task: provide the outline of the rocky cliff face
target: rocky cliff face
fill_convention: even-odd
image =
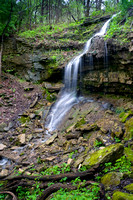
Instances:
[[[133,63],[133,33],[129,33],[128,38],[130,42],[121,45],[121,44],[117,42],[117,39],[109,39],[105,42],[103,38],[95,37],[92,42],[91,48],[88,53],[89,54],[85,55],[83,60],[84,64],[83,87],[85,91],[91,90],[92,92],[96,92],[103,91],[107,93],[126,94],[133,94],[133,67],[132,69]]]
[[[44,45],[39,44],[29,43],[24,39],[20,38],[11,38],[4,42],[3,64],[9,71],[13,71],[13,74],[17,73],[20,77],[25,79],[28,81],[33,81],[33,82],[46,80],[50,77],[56,73],[56,77],[58,74],[60,77],[61,73],[61,71],[59,67],[57,70],[57,66],[55,64],[55,60],[51,57],[48,55],[49,49]]]
[[[100,37],[93,38],[90,50],[82,59],[83,67],[83,81],[82,86],[85,93],[92,92],[100,92],[133,95],[133,67],[132,69],[133,61],[133,32],[131,32],[126,36],[129,42],[121,44],[117,41],[117,37],[104,41],[104,39]],[[3,61],[3,65],[8,66],[8,69],[14,73],[17,73],[20,77],[32,82],[41,81],[52,81],[56,82],[62,80],[63,70],[67,62],[74,56],[75,52],[77,56],[79,50],[83,49],[83,43],[79,43],[74,41],[64,45],[47,45],[45,41],[41,42],[27,40],[20,38],[12,38],[5,42],[4,46]]]
[[[47,80],[55,82],[62,79],[63,70],[62,70],[65,66],[73,57],[79,53],[78,51],[82,50],[85,42],[96,32],[100,29],[104,22],[111,17],[108,15],[99,18],[93,19],[88,19],[83,23],[79,24],[75,24],[74,26],[60,29],[58,31],[51,27],[49,31],[51,31],[50,34],[44,32],[41,36],[37,31],[37,35],[33,37],[31,30],[30,37],[22,36],[20,37],[10,38],[4,42],[3,61],[3,69],[7,69],[11,71],[15,74],[16,73],[21,77],[29,81],[34,81],[32,82],[40,81],[42,82]]]

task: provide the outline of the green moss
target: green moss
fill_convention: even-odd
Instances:
[[[126,121],[125,126],[126,130],[124,134],[124,140],[129,140],[133,139],[133,116],[132,118]]]
[[[22,133],[26,133],[26,129],[24,129],[23,128]]]
[[[20,155],[20,156],[24,155],[24,153],[23,151]]]
[[[22,117],[17,120],[21,121],[19,122],[23,124],[30,121],[30,118],[29,117],[21,116]]]
[[[88,155],[83,163],[83,165],[89,166],[93,166],[97,164],[111,161],[114,161],[121,157],[122,153],[123,153],[123,149],[124,149],[122,144],[113,144],[109,146],[104,148],[104,149],[99,150],[93,153]]]
[[[115,36],[117,36],[117,41],[119,41],[121,45],[122,44],[129,42],[128,38],[127,40],[127,34],[130,32],[131,28],[130,28],[132,20],[132,17],[130,17],[126,18],[126,22],[125,23],[120,25],[120,22],[124,19],[125,15],[124,17],[122,13],[120,13],[120,14],[113,18],[113,19],[110,24],[110,28],[108,30],[106,35],[105,36],[105,40],[109,38],[111,38]]]
[[[122,111],[119,115],[119,118],[123,118],[125,114],[124,110],[123,113]]]
[[[126,122],[127,118],[132,115],[133,115],[133,113],[130,109],[130,111],[126,112],[127,113],[123,112],[118,116],[121,118],[121,122],[124,122],[122,123]]]
[[[53,94],[47,93],[46,100],[50,102],[52,102],[56,100],[56,96]]]
[[[14,139],[15,138],[9,138],[9,140],[11,143]]]
[[[124,187],[124,189],[129,190],[127,191],[133,192],[133,183],[131,184],[130,184]]]
[[[21,146],[21,144],[19,140],[17,140],[14,145],[17,146]]]
[[[133,164],[133,151],[130,147],[126,147],[125,149],[124,147],[124,153],[128,160],[132,162]]]
[[[115,172],[111,172],[109,173],[108,173],[101,178],[101,183],[104,184],[105,187],[108,188],[112,186],[116,186],[120,184],[120,180],[122,177],[123,176],[122,173]]]
[[[125,193],[118,191],[116,191],[113,195],[112,200],[132,200],[133,199],[133,195],[131,194]]]
[[[75,128],[78,128],[82,125],[86,123],[85,119],[83,118],[77,122],[75,126]]]

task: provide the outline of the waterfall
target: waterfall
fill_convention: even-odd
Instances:
[[[115,17],[117,15],[113,15],[111,19],[108,20],[103,26],[100,31],[96,33],[96,34],[88,40],[85,46],[85,47],[81,53],[69,62],[65,68],[64,79],[64,87],[61,91],[61,94],[59,98],[52,107],[49,114],[47,118],[46,125],[48,132],[51,132],[55,130],[59,125],[66,113],[70,110],[73,105],[79,102],[79,98],[77,96],[77,83],[79,67],[80,65],[82,56],[86,54],[89,50],[91,46],[91,44],[92,38],[94,38],[96,36],[103,36],[106,32],[108,26],[112,18]]]

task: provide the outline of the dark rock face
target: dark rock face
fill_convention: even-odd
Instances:
[[[91,49],[89,50],[88,54],[85,55],[83,59],[84,66],[83,71],[83,87],[85,91],[97,92],[101,92],[102,91],[107,93],[111,93],[133,95],[133,67],[132,69],[133,63],[133,45],[132,38],[133,40],[133,35],[131,32],[128,37],[130,41],[131,42],[121,45],[114,39],[110,39],[104,43],[104,39],[99,37],[95,37],[92,41]]]
[[[108,39],[105,43],[104,39],[98,36],[93,38],[90,50],[82,59],[83,68],[82,73],[83,71],[82,83],[81,85],[85,93],[89,91],[92,92],[100,92],[133,95],[133,67],[132,69],[133,62],[133,34],[131,31],[127,37],[130,42],[122,44],[116,40],[118,38]],[[48,52],[53,48],[44,44],[36,44],[28,43],[25,39],[19,38],[11,38],[10,40],[6,41],[4,45],[3,60],[3,65],[8,66],[16,73],[21,77],[26,79],[26,80],[35,82],[38,81],[55,81],[62,80],[63,70],[65,63],[61,66],[57,66],[56,60],[52,60]],[[81,77],[80,80],[81,83]]]
[[[9,40],[5,41],[4,45],[3,58],[3,64],[5,67],[7,66],[16,73],[22,78],[26,79],[28,81],[32,81],[32,82],[48,80],[53,74],[53,77],[56,73],[56,78],[58,77],[60,80],[62,77],[62,71],[59,67],[58,70],[55,64],[55,61],[48,57],[47,52],[48,50],[44,46],[40,47],[39,45],[35,45],[28,43],[25,39],[17,38],[10,38]]]

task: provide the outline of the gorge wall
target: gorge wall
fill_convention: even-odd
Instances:
[[[83,74],[83,87],[85,92],[89,91],[94,92],[100,92],[121,94],[132,95],[133,93],[133,60],[133,33],[129,33],[128,36],[127,36],[130,42],[121,45],[115,38],[113,39],[108,39],[105,43],[103,39],[103,38],[96,37],[93,39],[91,48],[87,55],[83,58],[84,65]]]
[[[83,74],[82,79],[82,84],[83,93],[94,92],[100,92],[120,94],[129,95],[133,95],[133,67],[133,32],[131,31],[127,36],[128,42],[122,44],[118,42],[116,37],[109,39],[105,42],[103,38],[97,37],[93,38],[91,48],[87,54],[83,57],[82,62],[83,66],[82,70]],[[7,70],[29,81],[37,82],[38,81],[49,81],[55,82],[62,81],[63,74],[63,70],[67,62],[72,58],[73,58],[75,53],[78,54],[78,51],[82,49],[84,42],[80,43],[75,42],[64,45],[51,46],[46,44],[45,42],[37,43],[29,41],[19,37],[20,38],[11,38],[4,42],[3,61],[3,66],[4,70],[9,69]],[[52,50],[63,52],[64,59],[61,63],[62,56],[58,55],[55,60]],[[100,24],[95,26],[99,28]],[[95,28],[94,33],[96,32],[97,28]]]

